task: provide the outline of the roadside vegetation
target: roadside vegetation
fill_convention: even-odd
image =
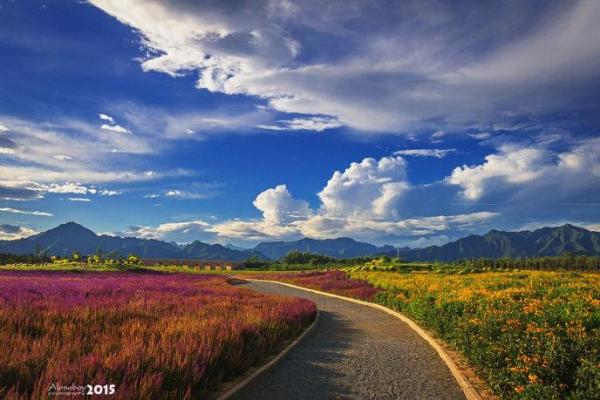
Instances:
[[[453,348],[462,353],[479,372],[494,392],[505,398],[532,399],[600,399],[600,274],[572,272],[532,271],[455,272],[451,269],[444,273],[425,270],[409,271],[388,271],[365,266],[349,268],[344,271],[321,271],[275,274],[271,273],[259,274],[260,278],[276,280],[378,303],[399,311],[409,316]]]
[[[460,352],[487,382],[491,389],[504,398],[533,399],[600,399],[600,257],[566,255],[559,257],[516,259],[485,259],[463,260],[452,263],[424,262],[407,262],[387,257],[368,257],[342,260],[308,253],[293,252],[278,262],[250,259],[238,270],[210,270],[213,275],[235,274],[242,277],[249,273],[255,278],[276,280],[378,303],[399,311],[409,316],[452,348]],[[141,262],[136,257],[110,261],[72,257],[65,259],[54,259],[42,264],[6,265],[5,269],[45,269],[87,271],[156,271],[174,273],[208,273],[203,267],[187,265],[168,265],[140,266]]]
[[[315,304],[303,299],[266,295],[230,285],[225,277],[213,275],[102,273],[97,274],[47,271],[1,271],[0,276],[0,342],[4,346],[0,356],[0,397],[10,399],[47,398],[52,383],[66,385],[101,385],[116,384],[116,396],[120,399],[179,399],[204,398],[215,391],[222,382],[232,379],[281,347],[284,342],[295,337],[315,318]]]

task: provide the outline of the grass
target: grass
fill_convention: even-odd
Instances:
[[[281,347],[284,342],[298,335],[315,317],[315,305],[307,300],[266,295],[229,285],[225,277],[216,275],[105,273],[81,273],[46,271],[1,271],[0,276],[0,342],[4,346],[0,356],[0,396],[9,399],[45,398],[52,383],[64,385],[116,384],[116,396],[120,399],[180,399],[203,398],[215,391],[221,383],[238,375]]]

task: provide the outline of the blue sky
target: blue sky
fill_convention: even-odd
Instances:
[[[99,232],[187,242],[195,239],[248,246],[263,240],[291,240],[305,236],[321,238],[348,236],[380,244],[423,246],[493,229],[529,229],[568,222],[600,230],[600,40],[600,3],[593,1],[532,1],[528,2],[358,1],[185,1],[0,1],[0,239],[13,239],[35,233],[73,219]]]

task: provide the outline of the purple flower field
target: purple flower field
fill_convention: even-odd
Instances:
[[[337,270],[332,271],[315,271],[295,273],[269,273],[257,274],[252,278],[281,281],[305,287],[363,300],[372,301],[376,294],[381,290],[374,287],[366,281],[349,279],[347,273]]]
[[[214,392],[221,383],[238,375],[276,350],[286,341],[296,336],[313,320],[316,310],[314,304],[306,300],[261,294],[228,284],[225,277],[176,274],[94,273],[74,273],[3,271],[0,275],[0,342],[3,346],[0,355],[0,397],[11,399],[46,398],[52,385],[115,385],[115,395],[120,399],[158,398],[185,399],[202,397]]]

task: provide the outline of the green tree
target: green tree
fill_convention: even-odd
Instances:
[[[142,264],[142,262],[140,258],[138,256],[133,254],[129,254],[126,260],[126,264],[129,265],[137,266]]]
[[[76,262],[80,262],[81,260],[81,255],[79,251],[74,251],[71,256],[71,261]]]

